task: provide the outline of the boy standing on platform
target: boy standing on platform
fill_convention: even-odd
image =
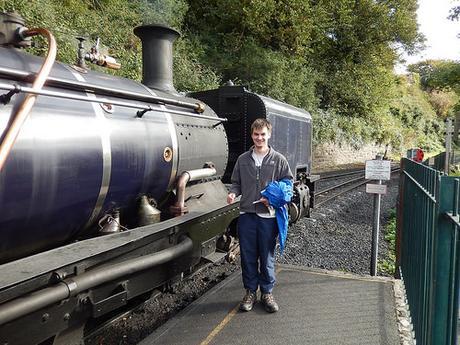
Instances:
[[[293,176],[285,157],[267,144],[271,136],[272,125],[268,120],[261,118],[255,120],[251,127],[251,136],[254,146],[248,151],[239,156],[234,168],[231,179],[232,184],[227,199],[227,203],[233,203],[236,197],[241,195],[240,206],[240,215],[238,223],[238,232],[240,247],[243,283],[247,293],[240,304],[240,311],[250,311],[257,299],[256,293],[259,287],[262,293],[261,300],[267,312],[276,312],[279,308],[273,296],[272,292],[275,281],[275,254],[276,238],[278,234],[278,229],[274,211],[267,199],[261,196],[261,192],[270,182],[285,179],[293,180]]]

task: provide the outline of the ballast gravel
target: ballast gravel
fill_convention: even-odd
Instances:
[[[374,198],[373,194],[366,194],[364,185],[335,199],[311,211],[311,217],[305,219],[290,227],[285,252],[281,255],[277,254],[277,263],[296,265],[362,274],[369,274],[370,270],[372,234],[374,207],[373,202]],[[387,194],[381,197],[381,211],[379,239],[379,260],[387,259],[389,247],[387,242],[384,238],[384,231],[391,209],[395,209],[398,192],[399,175],[395,174],[391,181],[386,181],[387,189]]]

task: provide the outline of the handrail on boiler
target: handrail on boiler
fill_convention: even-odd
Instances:
[[[7,128],[0,145],[0,171],[1,171],[17,138],[19,133],[33,106],[37,97],[35,93],[28,93],[12,118],[12,120]],[[29,37],[39,35],[45,36],[48,41],[48,51],[44,62],[32,85],[32,89],[36,92],[41,90],[50,72],[56,57],[57,48],[54,36],[47,30],[43,28],[28,29],[21,34],[25,37]]]

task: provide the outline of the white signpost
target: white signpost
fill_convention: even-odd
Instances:
[[[386,194],[387,186],[382,184],[382,180],[390,180],[391,176],[391,170],[390,161],[382,160],[381,156],[377,155],[375,160],[369,160],[365,162],[365,179],[373,180],[377,180],[379,184],[366,184],[366,192],[374,195],[374,215],[372,239],[371,258],[370,273],[373,277],[377,275],[378,240],[380,216],[380,209],[381,195]]]
[[[365,163],[365,179],[374,180],[390,180],[391,167],[390,166],[390,161],[384,160],[367,160]]]

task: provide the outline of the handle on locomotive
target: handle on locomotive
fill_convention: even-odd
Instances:
[[[7,128],[0,146],[0,171],[1,171],[18,136],[20,131],[30,112],[35,102],[37,96],[34,94],[28,94],[14,115],[10,125]],[[41,28],[27,29],[23,28],[23,30],[17,30],[17,34],[23,39],[29,37],[40,35],[44,36],[48,41],[48,51],[44,62],[32,85],[32,89],[37,91],[41,90],[50,72],[56,58],[57,46],[54,36],[48,30]]]

